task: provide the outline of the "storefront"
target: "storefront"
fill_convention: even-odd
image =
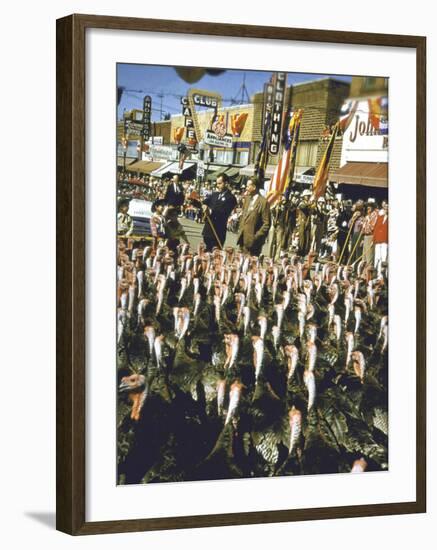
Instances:
[[[249,164],[239,170],[239,174],[242,176],[251,177],[255,176],[255,164]],[[276,165],[269,165],[266,167],[265,174],[265,179],[270,179],[274,174],[276,167]]]
[[[334,173],[330,175],[330,181],[338,185],[338,192],[343,194],[348,198],[355,200],[362,198],[373,197],[379,201],[388,197],[388,163],[363,162],[348,162]]]
[[[364,98],[350,98],[343,104],[341,121],[345,121],[340,168],[333,170],[329,175],[329,180],[338,186],[338,191],[353,200],[372,197],[379,201],[388,197],[388,146],[389,140],[388,129],[387,98],[383,94]]]

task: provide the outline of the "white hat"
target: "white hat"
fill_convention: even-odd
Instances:
[[[307,196],[311,196],[311,194],[312,194],[310,190],[307,189],[302,192],[302,197]]]
[[[326,202],[325,198],[322,196],[318,198],[318,202]]]

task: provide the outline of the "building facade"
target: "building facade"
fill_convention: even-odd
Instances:
[[[343,126],[344,125],[340,165],[339,167],[332,166],[330,172],[330,179],[338,185],[340,190],[354,198],[360,198],[373,195],[377,198],[386,198],[388,194],[388,146],[389,142],[388,115],[388,79],[380,77],[353,77],[349,96],[342,107]]]
[[[315,170],[327,145],[327,140],[323,138],[323,135],[331,125],[337,121],[341,107],[350,92],[350,83],[332,78],[321,79],[292,85],[287,88],[285,96],[285,104],[294,109],[303,109],[303,113],[296,158],[295,181],[309,184],[313,182]],[[262,136],[263,93],[258,93],[253,96],[253,102],[255,110],[254,116],[253,135],[254,144],[252,148],[253,154],[251,160],[253,166],[260,147]],[[332,166],[339,167],[341,162],[342,140],[340,135],[335,144],[332,161]],[[268,177],[272,174],[280,156],[269,156],[270,166],[266,173]]]
[[[197,143],[196,147],[199,151],[199,160],[206,163],[227,166],[244,166],[248,164],[253,144],[253,126],[254,104],[220,107],[216,109],[196,109],[189,119],[197,116],[197,125],[200,131],[200,136],[196,136]],[[171,116],[171,143],[176,146],[180,143],[186,141],[187,130],[193,126],[187,126],[187,117],[181,114]],[[204,137],[207,131],[211,131],[218,121],[222,129],[223,137],[228,136],[228,146],[217,146],[212,143],[205,143]]]

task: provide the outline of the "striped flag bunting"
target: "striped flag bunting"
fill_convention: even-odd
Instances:
[[[293,178],[294,171],[296,160],[296,154],[301,120],[304,111],[300,109],[290,113],[290,120],[284,141],[284,148],[283,153],[277,165],[266,195],[266,198],[270,206],[273,207],[285,192],[289,186]]]

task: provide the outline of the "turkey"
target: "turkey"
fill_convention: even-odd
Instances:
[[[387,281],[383,272],[370,282],[362,265],[340,269],[333,263],[317,264],[284,252],[276,263],[268,258],[248,256],[234,250],[206,252],[202,247],[193,252],[185,244],[175,253],[163,247],[154,252],[120,250],[118,256],[118,427],[118,484],[185,481],[384,470],[388,468],[388,314]]]

